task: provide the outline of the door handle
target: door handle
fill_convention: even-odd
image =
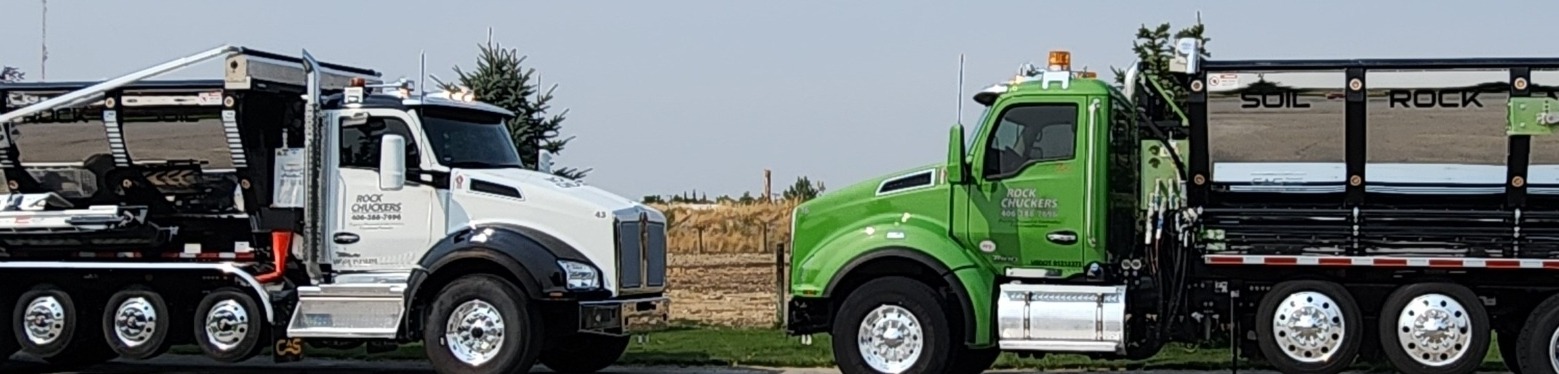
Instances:
[[[333,238],[334,243],[343,245],[356,243],[360,240],[359,236],[355,234],[347,232],[342,232],[334,235]]]
[[[1078,239],[1077,234],[1072,231],[1058,231],[1049,233],[1046,235],[1046,239],[1055,244],[1068,245],[1077,243]]]

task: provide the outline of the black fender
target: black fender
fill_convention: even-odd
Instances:
[[[957,278],[953,271],[939,261],[921,252],[899,247],[889,247],[869,251],[853,259],[844,266],[830,280],[821,297],[828,299],[833,299],[835,289],[842,280],[850,275],[859,267],[871,261],[886,258],[900,258],[916,262],[931,270],[948,284],[955,297],[955,302],[962,312],[964,342],[971,342],[975,340],[975,329],[972,327],[976,325],[973,303],[962,281]]]
[[[609,291],[601,290],[580,292],[567,289],[564,275],[556,262],[560,260],[578,261],[600,269],[580,252],[550,234],[524,226],[500,223],[488,223],[474,225],[455,231],[435,244],[421,259],[408,280],[407,302],[409,307],[419,295],[439,292],[435,289],[423,290],[424,282],[435,277],[449,265],[458,261],[475,259],[485,261],[503,268],[518,282],[517,287],[533,300],[567,298],[589,298],[598,294],[609,295]]]

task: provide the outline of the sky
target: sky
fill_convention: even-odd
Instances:
[[[344,0],[186,1],[158,0],[114,1],[56,0],[48,2],[46,80],[106,79],[227,43],[294,55],[303,47],[323,61],[375,68],[391,79],[418,76],[419,53],[426,52],[428,73],[449,81],[455,67],[472,68],[491,27],[494,42],[518,49],[547,85],[558,84],[553,109],[568,110],[562,135],[575,137],[556,159],[559,165],[594,168],[585,182],[629,197],[697,190],[711,197],[763,191],[763,169],[772,169],[776,193],[802,175],[835,189],[867,178],[945,159],[947,128],[959,120],[958,103],[964,101],[962,120],[973,127],[981,111],[968,97],[976,90],[1011,77],[1023,62],[1043,63],[1049,50],[1072,51],[1074,68],[1088,67],[1107,78],[1110,66],[1130,65],[1132,37],[1139,25],[1169,22],[1177,28],[1194,22],[1200,11],[1214,59],[1280,59],[1303,58],[1557,56],[1559,47],[1540,36],[1553,32],[1544,22],[1525,22],[1512,14],[1559,14],[1559,1],[1487,1],[1478,6],[1429,6],[1407,1],[978,1],[875,0],[859,1],[611,1],[607,2]],[[0,12],[0,64],[22,68],[31,82],[41,79],[42,0],[2,0]],[[168,77],[217,77],[221,69],[213,62]],[[959,54],[966,55],[964,96],[959,96]]]

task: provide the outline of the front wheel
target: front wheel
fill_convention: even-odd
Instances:
[[[617,362],[627,349],[630,341],[629,336],[608,336],[577,334],[561,340],[554,346],[543,352],[540,362],[548,368],[558,373],[593,373],[601,370]]]
[[[832,331],[835,360],[844,374],[868,374],[945,373],[954,368],[953,359],[957,349],[942,302],[934,296],[937,292],[926,284],[910,278],[893,276],[876,279],[864,284],[849,294],[837,314]]]
[[[481,274],[466,276],[456,280],[441,290],[432,305],[424,323],[425,351],[435,370],[440,373],[492,374],[522,372],[530,369],[536,361],[542,346],[543,330],[539,314],[524,295],[512,283],[492,275]]]

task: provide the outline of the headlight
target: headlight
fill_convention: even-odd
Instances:
[[[598,271],[591,265],[579,262],[564,260],[559,260],[557,263],[565,275],[567,288],[573,290],[579,290],[600,288],[601,282]]]

